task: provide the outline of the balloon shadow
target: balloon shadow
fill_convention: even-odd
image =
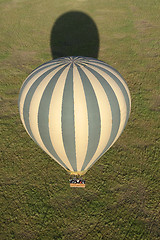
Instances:
[[[99,37],[98,30],[95,23],[94,22],[88,15],[82,12],[78,11],[72,11],[64,14],[59,17],[56,21],[52,28],[51,33],[50,42],[51,52],[53,59],[55,58],[69,56],[84,56],[98,58],[99,46]]]

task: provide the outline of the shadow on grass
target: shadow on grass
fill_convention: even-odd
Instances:
[[[99,37],[98,30],[95,23],[94,22],[89,16],[82,12],[76,11],[72,11],[64,14],[59,17],[56,21],[51,31],[50,44],[52,57],[55,58],[67,56],[84,56],[98,58],[99,46]]]

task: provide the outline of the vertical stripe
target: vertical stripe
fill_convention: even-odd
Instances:
[[[48,126],[49,124],[49,130],[51,141],[56,153],[59,157],[59,158],[63,160],[64,164],[72,171],[73,171],[73,169],[66,154],[63,141],[62,130],[62,103],[64,88],[66,80],[67,74],[68,74],[69,66],[67,66],[61,75],[55,86],[51,99],[51,100],[49,108],[49,121]]]
[[[31,128],[29,119],[31,115],[30,112],[30,104],[35,91],[36,91],[36,90],[38,86],[42,81],[42,83],[46,80],[43,80],[48,78],[46,77],[50,74],[52,75],[53,68],[49,69],[49,70],[45,72],[33,81],[31,86],[27,86],[26,87],[24,90],[24,93],[26,93],[26,96],[24,100],[23,110],[24,124],[26,127],[30,135],[34,141],[38,144],[34,136],[33,136]],[[28,92],[26,88],[30,88],[29,89]],[[30,84],[27,85],[29,85],[31,84],[31,81],[29,82]]]
[[[120,135],[124,128],[128,120],[130,112],[130,103],[129,96],[126,92],[124,87],[120,80],[116,77],[113,78],[113,74],[111,73],[112,74],[111,76],[107,70],[107,72],[102,69],[97,67],[97,64],[96,66],[92,66],[90,67],[96,71],[96,72],[101,74],[106,80],[112,88],[115,93],[118,100],[119,105],[120,109],[121,119],[118,133],[117,134],[115,137],[116,140]],[[113,141],[109,144],[111,145]]]
[[[129,90],[126,82],[118,71],[109,65],[105,64],[107,63],[102,62],[102,65],[104,65],[104,67],[119,79],[119,80],[123,85],[128,95],[130,106],[131,108],[131,99]]]
[[[127,120],[127,108],[126,103],[123,92],[122,93],[122,88],[120,88],[114,80],[107,74],[103,71],[99,69],[97,69],[97,66],[90,66],[89,69],[94,69],[91,71],[95,70],[94,73],[95,77],[96,75],[103,86],[104,90],[105,88],[104,80],[108,85],[107,88],[108,89],[107,94],[111,106],[113,118],[112,131],[111,136],[105,148],[95,161],[91,163],[87,166],[87,168],[91,167],[104,153],[111,147],[118,138],[122,132],[125,126]],[[117,96],[113,98],[113,95],[110,99],[110,95],[114,90],[114,95]],[[119,108],[116,108],[116,104],[117,106]],[[86,68],[88,68],[87,65]],[[116,103],[117,101],[117,105]],[[119,116],[120,114],[120,118]]]
[[[43,143],[48,151],[51,153],[52,157],[53,158],[64,167],[64,168],[69,170],[69,169],[63,162],[56,153],[51,142],[50,136],[48,123],[49,113],[49,108],[52,94],[54,90],[54,88],[60,76],[66,67],[66,66],[57,71],[53,72],[53,76],[50,80],[48,84],[44,89],[44,91],[39,105],[38,116],[38,125],[39,133]]]
[[[121,90],[115,81],[113,81],[113,79],[101,70],[99,68],[97,71],[96,67],[90,66],[92,67],[87,67],[86,65],[86,68],[90,70],[97,78],[103,87],[108,97],[111,108],[112,114],[112,131],[111,136],[107,144],[107,146],[111,145],[117,136],[122,130],[126,119],[127,111],[126,103],[122,92]]]
[[[31,74],[27,77],[22,86],[20,90],[19,97],[19,104],[20,102],[21,96],[23,92],[24,89],[28,83],[29,82],[30,82],[33,77],[35,80],[35,75],[38,79],[38,75],[36,74],[40,73],[39,77],[43,72],[47,71],[50,67],[52,68],[57,67],[65,64],[63,63],[59,63],[55,62],[55,64],[53,61],[49,61],[51,62],[48,62],[44,64],[43,64],[31,72]],[[45,71],[43,71],[44,69]]]
[[[29,117],[29,108],[28,106],[30,102],[28,101],[27,105],[25,102],[30,90],[31,90],[33,86],[36,86],[32,84],[34,84],[34,82],[37,82],[36,85],[37,83],[36,87],[38,85],[39,81],[42,81],[45,76],[50,72],[56,68],[56,67],[49,66],[51,67],[47,67],[44,71],[44,68],[43,70],[39,72],[30,79],[31,80],[27,82],[26,85],[24,84],[22,87],[20,97],[19,104],[19,108],[21,119],[22,122],[30,136],[32,137],[33,136],[29,134],[31,134],[28,129],[25,122],[24,118],[26,115],[26,122]],[[24,112],[24,104],[27,108]],[[23,87],[25,85],[24,89]]]
[[[63,94],[62,113],[62,120],[61,118],[62,124],[62,134],[64,145],[65,151],[70,162],[75,172],[76,171],[77,171],[76,155],[75,148],[75,139],[74,120],[74,108],[73,89],[73,65],[71,62],[70,68],[68,72],[66,80]]]
[[[122,78],[120,74],[118,74],[116,70],[112,70],[114,69],[110,67],[104,65],[104,66],[99,65],[101,64],[95,64],[97,65],[92,65],[100,69],[109,75],[112,79],[113,80],[118,84],[121,89],[121,91],[122,91],[125,98],[125,100],[127,105],[127,109],[128,117],[130,112],[131,106],[131,102],[129,90],[126,83],[123,78]]]
[[[88,144],[88,119],[87,106],[86,101],[85,94],[81,78],[80,77],[79,73],[75,64],[74,63],[73,74],[74,90],[73,88],[74,96],[74,105],[75,125],[75,141],[76,153],[77,167],[77,171],[81,171],[82,167],[83,164],[86,156]]]
[[[96,151],[99,141],[101,129],[100,118],[100,114],[97,99],[95,93],[91,84],[87,76],[80,66],[79,67],[77,63],[77,68],[81,77],[84,89],[86,99],[88,115],[88,147],[86,157],[82,167],[82,169],[83,171],[92,158]]]
[[[37,144],[46,152],[49,154],[50,154],[49,152],[43,143],[43,142],[40,135],[39,131],[38,122],[38,113],[40,101],[42,97],[44,90],[48,84],[48,83],[53,75],[54,74],[60,69],[55,69],[57,70],[52,71],[43,78],[43,81],[40,81],[39,84],[36,82],[35,85],[35,90],[33,86],[32,88],[32,92],[30,89],[30,94],[31,98],[30,101],[28,100],[30,102],[29,107],[29,123],[28,130],[30,126],[30,130],[34,140],[36,140]],[[38,84],[38,87],[37,85]]]
[[[86,68],[84,67],[82,67],[85,73],[90,81],[95,93],[97,100],[99,108],[100,114],[100,121],[101,125],[99,142],[96,150],[95,153],[88,164],[85,169],[87,169],[89,166],[91,164],[97,159],[100,154],[104,149],[110,137],[112,128],[112,116],[111,107],[108,98],[104,89],[97,78],[96,78],[94,74]]]

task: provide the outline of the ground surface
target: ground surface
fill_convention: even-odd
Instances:
[[[0,97],[1,111],[1,166],[0,183],[1,191],[0,204],[1,208],[0,227],[0,240],[7,240],[15,239],[20,240],[36,239],[49,240],[59,239],[66,240],[93,240],[106,239],[119,240],[123,239],[131,240],[135,239],[154,240],[160,239],[160,189],[159,185],[160,175],[159,171],[160,149],[160,87],[158,66],[160,58],[159,53],[160,23],[159,19],[160,5],[159,0],[68,0],[0,0],[0,85],[1,93]],[[103,60],[118,70],[126,80],[132,96],[132,111],[127,127],[117,142],[86,174],[86,189],[69,188],[68,174],[39,148],[30,138],[25,131],[20,121],[17,104],[19,90],[23,81],[33,69],[52,58],[55,54],[59,55],[68,50],[68,46],[75,46],[73,39],[63,40],[67,33],[59,30],[59,36],[55,29],[54,25],[59,16],[68,16],[68,11],[79,11],[88,15],[91,20],[92,26],[96,25],[98,30],[98,36],[89,41],[89,35],[86,35],[85,44],[90,41],[90,53],[97,51],[98,59]],[[55,49],[57,45],[53,40],[57,37],[58,44],[62,40],[62,47]],[[84,51],[85,45],[81,44],[78,48]],[[93,26],[93,34],[97,34]],[[80,29],[84,35],[85,30]]]

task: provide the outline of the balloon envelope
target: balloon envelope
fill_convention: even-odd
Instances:
[[[26,130],[30,136],[43,150],[63,167],[71,173],[76,174],[83,174],[111,147],[121,134],[128,120],[130,112],[131,106],[130,94],[127,85],[121,75],[113,68],[107,64],[94,58],[84,57],[63,57],[48,62],[35,69],[28,77],[22,85],[19,96],[19,111],[22,122]]]

